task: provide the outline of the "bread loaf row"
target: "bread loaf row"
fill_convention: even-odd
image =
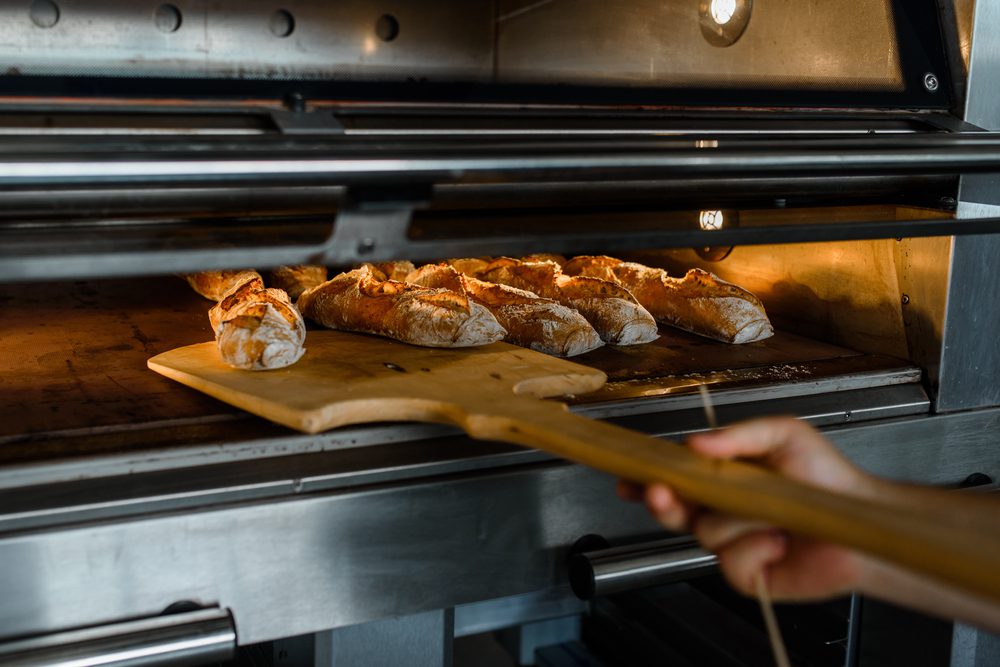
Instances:
[[[604,256],[581,256],[568,261],[562,269],[569,275],[588,276],[612,282],[625,288],[661,322],[710,338],[733,344],[742,344],[762,340],[772,336],[774,332],[763,305],[755,295],[736,285],[724,281],[701,269],[690,269],[683,278],[672,278],[663,270]]]
[[[285,292],[297,297],[300,313],[327,327],[378,334],[421,346],[452,347],[483,345],[500,339],[551,354],[573,357],[605,344],[624,345],[647,343],[657,338],[657,321],[729,343],[747,343],[768,337],[774,332],[759,300],[749,292],[695,268],[682,279],[672,278],[663,270],[604,256],[581,256],[568,261],[561,256],[545,254],[518,259],[454,259],[417,268],[408,260],[366,265],[328,281],[323,267],[283,267],[272,272],[272,281],[285,289],[265,289],[260,275],[251,271],[211,272],[187,277],[192,286],[210,299],[222,295],[210,315],[224,359],[241,368],[274,368],[292,363],[301,356],[305,332],[301,319]]]

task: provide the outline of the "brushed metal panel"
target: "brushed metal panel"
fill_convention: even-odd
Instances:
[[[581,535],[594,531],[613,541],[661,533],[642,507],[616,501],[611,477],[568,464],[542,464],[502,473],[430,478],[418,482],[312,494],[286,500],[248,501],[209,509],[154,513],[136,518],[1,533],[0,543],[0,637],[11,637],[156,614],[172,602],[185,599],[232,609],[241,645],[384,618],[538,591],[565,588],[564,551]],[[1000,409],[923,417],[831,430],[828,434],[853,460],[875,473],[909,481],[953,484],[974,471],[1000,478]]]
[[[500,0],[498,23],[498,78],[507,81],[539,80],[548,82],[662,84],[712,86],[753,85],[782,86],[823,86],[832,88],[902,90],[902,78],[891,6],[883,0],[783,0],[754,3],[748,29],[734,45],[724,48],[712,46],[703,38],[699,25],[698,2],[683,0],[647,0],[637,1],[575,0],[540,2]]]
[[[997,298],[997,259],[1000,255],[1000,239],[986,235],[977,237],[956,237],[952,249],[947,309],[941,354],[938,405],[940,412],[1000,405],[1000,348],[995,341],[1000,327],[1000,302]],[[976,1],[965,111],[965,121],[988,130],[1000,130],[1000,99],[996,82],[1000,72],[1000,46],[995,37],[1000,29],[1000,2]],[[963,176],[960,183],[958,213],[959,219],[974,219],[1000,211],[1000,195],[995,188],[996,178],[989,174]]]
[[[424,77],[446,74],[449,78],[478,79],[492,74],[493,2],[486,0],[435,2],[433,12],[421,3],[390,0],[378,4],[359,0],[324,2],[312,0],[286,0],[278,4],[269,0],[172,0],[181,20],[175,31],[166,31],[159,0],[120,1],[112,0],[58,0],[59,20],[49,28],[41,28],[29,17],[29,3],[3,3],[0,7],[0,60],[9,74],[82,74],[120,76],[169,76],[261,78],[344,78],[364,70],[366,79]],[[390,41],[380,38],[376,26],[383,15],[391,15],[398,25],[398,36]],[[279,8],[292,18],[295,27],[286,37],[275,14]]]
[[[975,3],[975,8],[971,50],[969,61],[969,72],[964,119],[968,122],[988,130],[1000,130],[1000,107],[997,103],[998,91],[995,84],[997,75],[1000,70],[1000,43],[996,38],[997,31],[1000,26],[1000,2],[981,0]]]
[[[140,520],[2,535],[0,547],[0,636],[9,637],[157,613],[173,602],[185,599],[232,609],[241,645],[384,618],[565,585],[564,550],[584,533],[598,532],[612,539],[659,532],[659,528],[640,506],[615,500],[613,478],[575,466],[555,464],[519,472],[370,489],[349,494],[323,494],[286,502],[256,503],[209,511],[153,515]]]
[[[894,420],[878,423],[842,427],[824,432],[854,463],[877,475],[900,481],[951,486],[956,486],[972,473],[979,472],[989,475],[994,481],[992,488],[997,488],[1000,472],[1000,410],[994,409],[923,418]]]

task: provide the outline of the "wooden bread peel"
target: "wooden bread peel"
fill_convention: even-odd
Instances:
[[[230,368],[221,361],[215,341],[179,348],[149,359],[149,369],[266,419],[312,434],[344,425],[385,421],[415,421],[453,424],[477,439],[500,441],[532,447],[641,483],[665,482],[689,499],[735,515],[763,520],[794,532],[851,546],[1000,602],[1000,536],[943,518],[936,507],[899,507],[841,495],[798,483],[756,466],[736,461],[709,460],[675,444],[568,412],[564,403],[538,399],[594,391],[607,379],[601,371],[500,342],[480,348],[440,349],[411,346],[384,338],[334,331],[313,331],[309,335],[306,354],[295,366],[258,373]]]

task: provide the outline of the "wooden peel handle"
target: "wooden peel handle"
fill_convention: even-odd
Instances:
[[[533,447],[623,478],[643,483],[664,482],[686,498],[727,513],[763,521],[797,533],[851,547],[959,587],[978,595],[1000,600],[1000,534],[978,530],[949,519],[939,511],[911,506],[895,506],[889,501],[873,501],[840,494],[804,484],[751,464],[707,459],[673,443],[569,413],[561,404],[521,398],[498,399],[488,414],[471,414],[462,425],[472,437],[503,441]]]

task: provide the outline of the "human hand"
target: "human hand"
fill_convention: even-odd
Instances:
[[[826,542],[788,533],[762,523],[716,512],[685,501],[664,485],[643,486],[624,481],[619,483],[618,494],[627,499],[644,501],[651,513],[667,528],[674,531],[691,530],[705,548],[718,554],[722,572],[733,587],[747,595],[755,596],[755,578],[761,573],[765,574],[768,588],[775,599],[790,601],[826,598],[848,592],[858,586],[868,563],[866,558],[854,551]],[[694,435],[687,441],[692,450],[707,457],[728,459],[737,458],[753,461],[795,480],[840,493],[874,498],[878,482],[849,463],[820,433],[804,422],[789,418],[767,418],[747,422],[719,431]]]

